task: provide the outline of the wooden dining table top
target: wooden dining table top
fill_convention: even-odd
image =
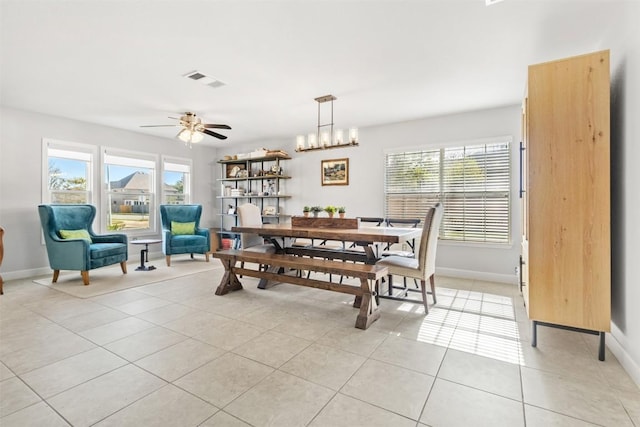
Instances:
[[[232,227],[232,231],[236,232],[257,234],[266,237],[285,237],[347,241],[364,242],[372,243],[376,242],[389,243],[400,243],[409,240],[419,238],[422,232],[421,228],[377,227],[362,227],[355,229],[294,227],[290,224],[263,224],[255,226],[236,226]]]

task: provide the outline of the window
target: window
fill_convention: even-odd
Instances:
[[[156,156],[147,154],[117,151],[106,149],[103,155],[104,181],[106,192],[106,198],[107,205],[105,222],[107,230],[138,231],[155,231],[155,216],[149,214],[156,211],[155,184]]]
[[[418,150],[386,154],[385,177],[385,216],[397,218],[422,218],[428,208],[440,201],[444,207],[444,215],[439,238],[454,241],[496,243],[510,243],[510,138],[499,138],[491,141],[476,142],[461,146],[424,150]]]
[[[79,204],[92,203],[94,191],[93,186],[93,165],[96,152],[95,147],[88,145],[43,139],[43,176],[44,180],[43,185],[42,203],[73,204]]]
[[[191,159],[167,158],[163,157],[163,175],[162,198],[164,204],[189,204],[191,191]]]

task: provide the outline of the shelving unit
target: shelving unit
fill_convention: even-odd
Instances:
[[[221,237],[233,238],[236,243],[239,239],[237,233],[231,232],[231,227],[238,225],[237,207],[244,203],[255,203],[263,213],[262,217],[264,223],[278,223],[290,217],[284,213],[283,201],[292,197],[286,194],[284,182],[292,177],[285,174],[285,171],[280,162],[292,159],[287,155],[281,153],[277,154],[251,158],[224,160],[217,161],[221,166],[221,177],[217,180],[220,185],[220,195],[216,197],[220,203],[220,224],[219,233]]]

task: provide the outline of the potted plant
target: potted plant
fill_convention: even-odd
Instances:
[[[312,207],[311,208],[311,212],[313,213],[314,217],[317,217],[319,213],[319,212],[323,211],[323,208],[320,206],[314,206]]]
[[[343,206],[339,207],[338,206],[337,211],[338,213],[340,218],[344,218],[346,211],[345,207]]]
[[[330,219],[331,218],[332,218],[337,210],[337,209],[335,206],[329,205],[324,208],[324,211],[328,213]]]
[[[310,210],[311,212],[311,207],[307,206],[304,206],[303,209],[303,213],[304,217],[308,217],[309,215]]]

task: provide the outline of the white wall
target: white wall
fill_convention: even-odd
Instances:
[[[640,15],[640,2],[625,2],[626,12],[616,31],[612,29],[609,37],[602,41],[602,48],[611,48],[611,67],[612,85],[611,89],[612,197],[612,339],[608,340],[608,345],[625,368],[634,378],[636,383],[640,386],[640,311],[637,307],[640,303],[640,250],[637,245],[640,240],[640,197],[638,187],[640,180],[640,127],[638,118],[640,117],[640,27],[637,20]]]
[[[41,185],[42,175],[41,164],[42,138],[50,138],[64,141],[91,144],[193,159],[193,202],[203,204],[204,210],[202,225],[206,227],[214,225],[213,196],[211,189],[215,181],[212,175],[212,164],[215,160],[215,149],[197,145],[191,150],[179,142],[132,132],[3,107],[1,111],[0,145],[0,223],[5,229],[5,253],[2,267],[4,280],[50,272],[45,248],[41,242],[41,233],[37,207],[41,202]],[[130,258],[135,259],[136,249],[129,247]],[[161,236],[158,232],[154,237]]]
[[[294,136],[285,141],[272,141],[259,147],[287,150],[293,160],[283,163],[283,168],[294,178],[285,183],[287,192],[295,197],[286,202],[286,214],[300,215],[304,205],[327,205],[346,206],[348,217],[363,216],[383,216],[384,196],[384,154],[387,149],[417,147],[426,148],[454,141],[465,142],[478,139],[508,135],[512,137],[512,169],[515,178],[519,171],[520,105],[500,108],[360,129],[359,134],[360,146],[299,153],[294,152],[295,145]],[[512,186],[512,243],[508,245],[478,245],[443,243],[439,246],[437,258],[438,273],[457,276],[516,283],[515,268],[518,264],[520,237],[520,208],[518,196],[518,180],[514,179]],[[349,157],[349,186],[321,186],[320,160]],[[234,146],[232,150],[220,150],[219,156],[251,151],[257,146]]]

